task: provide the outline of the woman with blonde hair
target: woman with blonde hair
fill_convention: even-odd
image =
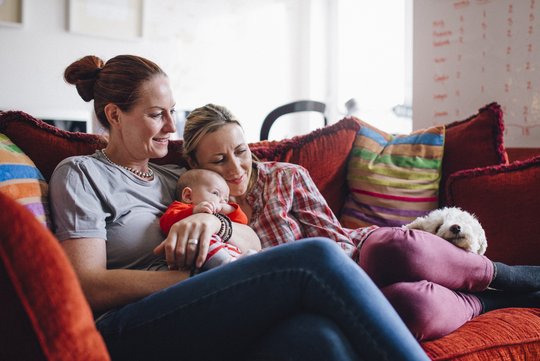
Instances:
[[[439,237],[430,233],[398,227],[371,227],[348,229],[342,227],[314,183],[306,169],[298,165],[276,162],[260,162],[254,159],[245,140],[243,130],[237,118],[223,106],[209,104],[194,110],[188,115],[184,131],[185,154],[191,167],[209,169],[221,174],[229,185],[231,197],[249,217],[248,225],[256,232],[264,249],[288,243],[307,237],[325,237],[333,240],[368,274],[398,312],[416,338],[422,340],[439,338],[455,330],[469,320],[484,312],[503,307],[540,307],[540,266],[509,266],[459,248]]]

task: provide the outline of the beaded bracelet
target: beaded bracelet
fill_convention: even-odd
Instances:
[[[222,240],[224,242],[228,242],[230,239],[232,235],[232,222],[229,217],[220,213],[214,213],[214,217],[215,216],[220,220],[221,224],[220,228],[217,234]]]

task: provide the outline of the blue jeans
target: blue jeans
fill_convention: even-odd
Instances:
[[[98,322],[97,326],[104,338],[113,360],[149,360],[153,359],[186,360],[388,360],[430,360],[383,295],[365,273],[330,240],[316,238],[275,247],[198,275],[112,312]]]

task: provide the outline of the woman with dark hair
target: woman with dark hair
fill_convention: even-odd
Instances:
[[[96,117],[109,131],[109,145],[91,155],[71,157],[61,162],[54,171],[50,183],[50,196],[55,232],[73,265],[89,303],[95,314],[97,327],[102,334],[113,359],[252,360],[428,360],[426,355],[382,294],[361,269],[331,241],[320,237],[274,248],[189,278],[189,269],[192,263],[200,267],[205,260],[211,236],[216,233],[243,251],[260,247],[259,238],[251,228],[212,214],[197,213],[174,224],[163,242],[158,219],[174,199],[176,180],[184,170],[175,165],[161,166],[149,163],[150,158],[160,158],[167,154],[169,137],[175,130],[173,116],[175,103],[167,76],[155,63],[141,57],[122,55],[105,62],[94,56],[87,56],[71,64],[65,71],[65,80],[74,85],[85,102],[93,100]],[[152,271],[147,268],[165,253],[169,267],[161,271]]]

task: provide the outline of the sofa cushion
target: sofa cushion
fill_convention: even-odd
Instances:
[[[477,317],[449,335],[439,339],[422,343],[422,347],[433,361],[453,360],[468,361],[519,360],[540,360],[540,308],[530,309],[507,308],[486,313]]]
[[[48,193],[48,185],[40,171],[36,167],[30,158],[23,153],[8,137],[0,133],[0,192],[5,194],[16,200],[23,205],[45,226],[49,226]]]
[[[540,201],[540,156],[524,161],[518,161],[508,164],[460,171],[453,174],[448,178],[446,193],[448,205],[460,207],[476,214],[485,229],[488,242],[488,246],[486,254],[491,259],[512,264],[540,264],[540,252],[536,252],[540,243],[540,223],[537,219]],[[537,220],[531,222],[531,217]]]
[[[439,199],[439,204],[442,206],[446,205],[445,194],[445,187],[448,177],[455,172],[461,170],[508,163],[503,141],[504,129],[503,113],[501,107],[496,103],[491,103],[480,109],[478,113],[464,120],[454,122],[446,125],[446,130],[445,149],[442,170],[442,175]]]
[[[357,228],[371,225],[386,226],[399,226],[410,222],[418,217],[424,216],[438,206],[438,193],[444,142],[444,125],[420,130],[407,135],[392,135],[378,129],[362,121],[362,126],[358,131],[348,164],[347,178],[349,191],[342,213],[341,222],[347,228]]]
[[[0,305],[0,336],[0,359],[5,360],[109,360],[105,345],[94,324],[93,317],[73,270],[59,243],[52,234],[35,219],[28,210],[6,195],[0,193],[0,209],[7,210],[0,213]]]

